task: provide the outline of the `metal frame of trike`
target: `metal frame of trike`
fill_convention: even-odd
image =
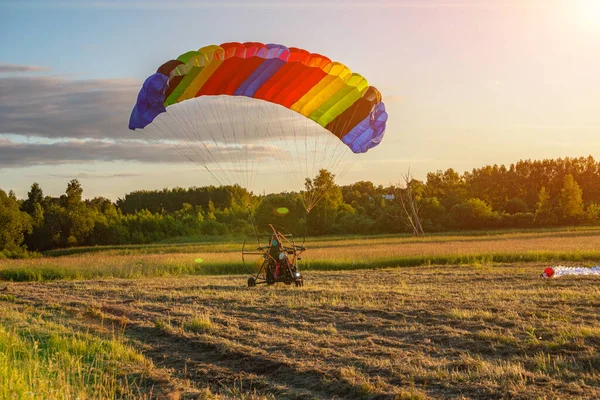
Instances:
[[[245,267],[252,277],[248,279],[248,286],[252,287],[261,284],[269,284],[279,282],[289,284],[293,283],[297,286],[303,286],[304,282],[303,276],[299,273],[297,264],[301,255],[307,249],[302,245],[300,246],[295,244],[292,234],[284,228],[270,224],[268,225],[272,231],[270,234],[256,234],[253,236],[247,236],[242,249],[242,259]],[[266,268],[271,263],[280,263],[270,255],[269,248],[261,245],[261,239],[269,238],[269,244],[274,237],[278,240],[283,250],[288,256],[288,261],[286,266],[288,274],[291,278],[289,281],[280,279],[273,280],[272,282],[268,282],[266,278],[267,273]],[[258,272],[253,272],[252,268],[248,265],[247,256],[264,256],[264,261],[262,262]],[[247,249],[254,240],[249,240],[252,238],[256,240],[257,247],[252,247],[252,249]],[[296,270],[293,273],[292,269]]]

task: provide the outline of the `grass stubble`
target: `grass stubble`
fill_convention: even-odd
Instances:
[[[143,385],[149,384],[154,369],[151,361],[124,340],[114,335],[104,335],[100,336],[90,333],[88,329],[80,329],[64,322],[63,316],[51,311],[32,307],[15,299],[10,302],[14,304],[3,304],[8,297],[0,297],[0,399],[65,399],[150,398],[153,392]]]
[[[600,259],[600,236],[594,228],[573,231],[509,232],[417,238],[385,236],[364,238],[334,237],[308,240],[309,253],[302,266],[309,284],[304,288],[274,287],[245,288],[245,276],[223,276],[243,272],[238,243],[186,243],[70,249],[50,252],[43,258],[23,260],[0,260],[0,282],[0,299],[0,398],[62,399],[75,398],[226,398],[249,399],[300,398],[600,398],[600,315],[600,286],[594,277],[541,281],[537,277],[545,262],[592,264]]]
[[[83,366],[90,358],[95,371],[114,371],[113,375],[95,378],[111,397],[280,399],[379,398],[419,399],[432,398],[600,398],[600,282],[593,277],[544,280],[537,278],[542,264],[483,264],[459,267],[439,266],[347,271],[306,272],[307,284],[303,289],[284,286],[245,288],[245,276],[197,276],[14,283],[7,283],[0,301],[2,328],[0,336],[28,341],[24,347],[32,348],[31,339],[57,332],[59,337],[97,344],[99,350],[68,350],[70,345],[58,345],[57,353],[72,353]],[[76,377],[68,382],[82,398],[95,398],[87,384],[78,386]],[[34,376],[23,350],[13,350],[14,358],[20,359],[26,375]],[[58,365],[51,376],[55,376],[65,370]],[[106,351],[111,345],[123,350]]]

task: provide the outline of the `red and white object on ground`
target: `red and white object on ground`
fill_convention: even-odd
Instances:
[[[600,266],[590,267],[591,268],[583,267],[577,267],[557,266],[545,268],[543,272],[540,276],[546,278],[556,278],[567,275],[582,276],[591,275],[600,276]]]

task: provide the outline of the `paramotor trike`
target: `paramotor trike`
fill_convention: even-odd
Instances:
[[[242,259],[245,267],[252,276],[248,280],[248,286],[253,287],[259,284],[265,284],[270,285],[278,282],[282,282],[288,285],[295,284],[295,286],[300,287],[304,285],[304,280],[302,275],[298,269],[298,261],[301,260],[301,254],[307,249],[302,245],[296,245],[292,234],[284,228],[268,225],[272,233],[266,234],[257,234],[254,236],[248,236],[244,243],[242,251]]]

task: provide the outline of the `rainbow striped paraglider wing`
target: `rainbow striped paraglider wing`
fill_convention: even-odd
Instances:
[[[220,184],[239,184],[250,190],[265,188],[256,186],[257,176],[266,172],[281,171],[284,176],[279,183],[294,191],[303,187],[307,178],[311,178],[324,169],[339,177],[353,164],[344,160],[347,154],[364,153],[380,144],[383,138],[388,117],[380,92],[359,74],[351,72],[349,68],[322,55],[280,45],[250,42],[212,45],[182,54],[177,59],[166,62],[143,83],[129,121],[129,129],[141,129],[146,136],[176,149],[186,158],[203,167]],[[312,188],[303,193],[306,208],[310,210],[323,194]]]
[[[250,43],[224,43],[219,46],[213,45],[185,53],[165,63],[145,81],[130,119],[129,129],[144,128],[171,105],[202,96],[214,96],[218,95],[243,96],[275,103],[292,110],[318,123],[340,139],[355,153],[365,152],[379,144],[383,137],[386,125],[387,115],[380,93],[375,87],[369,86],[367,80],[359,74],[351,72],[349,68],[322,55],[309,53],[305,50],[274,44]]]

